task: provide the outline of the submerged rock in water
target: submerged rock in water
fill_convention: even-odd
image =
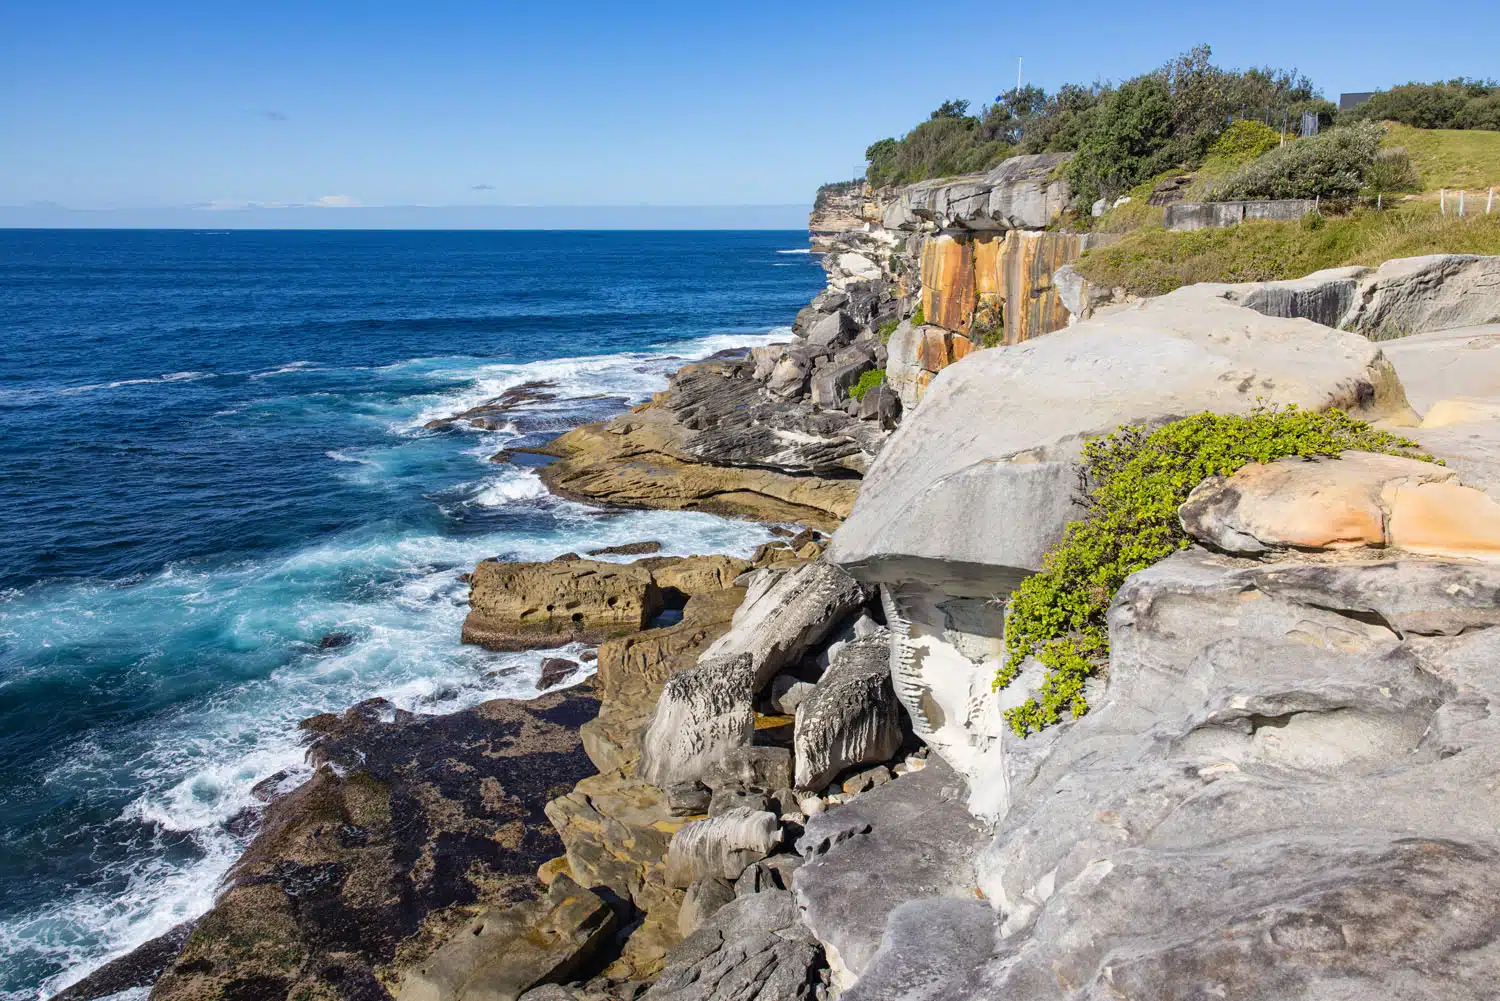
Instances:
[[[587,555],[592,556],[617,555],[649,555],[657,553],[664,547],[660,541],[643,541],[613,546],[608,546],[588,551]]]
[[[566,681],[579,671],[581,666],[578,662],[564,658],[545,658],[541,664],[541,672],[535,687],[539,692],[556,686]]]
[[[84,978],[53,997],[51,1001],[96,1001],[135,988],[150,987],[176,958],[198,922],[186,921],[174,927],[164,934],[144,943],[125,955],[105,964]]]

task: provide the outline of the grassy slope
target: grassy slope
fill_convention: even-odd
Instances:
[[[1393,258],[1443,252],[1500,254],[1500,206],[1492,216],[1441,217],[1435,199],[1419,196],[1384,212],[1358,210],[1348,216],[1328,218],[1319,229],[1299,223],[1249,223],[1234,228],[1170,233],[1161,229],[1161,211],[1143,204],[1159,177],[1131,192],[1132,202],[1109,211],[1098,223],[1097,230],[1126,234],[1115,245],[1087,252],[1077,267],[1090,281],[1143,296],[1160,295],[1182,285],[1205,281],[1259,281],[1298,277],[1320,269],[1351,264],[1377,264]],[[1424,189],[1467,187],[1472,192],[1492,184],[1500,188],[1500,132],[1421,130],[1391,123],[1388,145],[1405,147],[1419,171]],[[1188,193],[1194,199],[1222,173],[1205,164]],[[1468,211],[1483,213],[1482,195],[1470,197]]]
[[[1500,187],[1500,132],[1477,130],[1423,130],[1389,122],[1386,145],[1405,147],[1421,177],[1424,190],[1465,188],[1474,192],[1492,186]]]
[[[1328,219],[1316,230],[1302,223],[1254,222],[1231,228],[1185,232],[1144,229],[1128,234],[1111,246],[1087,252],[1077,268],[1089,281],[1111,287],[1121,287],[1138,296],[1159,295],[1186,284],[1207,281],[1240,282],[1294,278],[1317,270],[1351,264],[1375,265],[1392,258],[1447,252],[1456,253],[1500,254],[1500,210],[1490,216],[1442,217],[1432,202],[1411,202],[1389,211],[1360,210],[1348,216]]]

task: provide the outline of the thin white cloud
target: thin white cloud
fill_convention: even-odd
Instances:
[[[241,211],[255,209],[315,208],[345,208],[360,207],[361,203],[350,195],[326,195],[310,202],[253,201],[229,199],[220,199],[194,204],[192,208],[205,211]]]

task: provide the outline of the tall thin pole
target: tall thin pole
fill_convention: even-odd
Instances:
[[[1464,209],[1465,193],[1464,189],[1460,189],[1460,193],[1458,207],[1458,214],[1461,219],[1464,214]]]
[[[1493,204],[1494,188],[1490,186],[1486,206],[1486,215],[1490,215]]]
[[[1440,191],[1440,213],[1446,217],[1446,189],[1442,188]]]
[[[1022,57],[1018,57],[1018,67],[1017,86],[1016,88],[1018,95],[1022,85]]]

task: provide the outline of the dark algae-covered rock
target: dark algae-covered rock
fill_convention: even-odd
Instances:
[[[379,700],[305,721],[315,775],[268,808],[261,832],[229,875],[223,895],[195,929],[151,993],[156,1001],[290,1001],[297,998],[378,1001],[392,996],[398,969],[421,961],[481,904],[493,907],[523,903],[538,897],[537,868],[563,851],[541,808],[593,770],[577,730],[597,713],[598,701],[587,688],[573,688],[522,702],[498,699],[452,715],[425,717],[402,712]]]

